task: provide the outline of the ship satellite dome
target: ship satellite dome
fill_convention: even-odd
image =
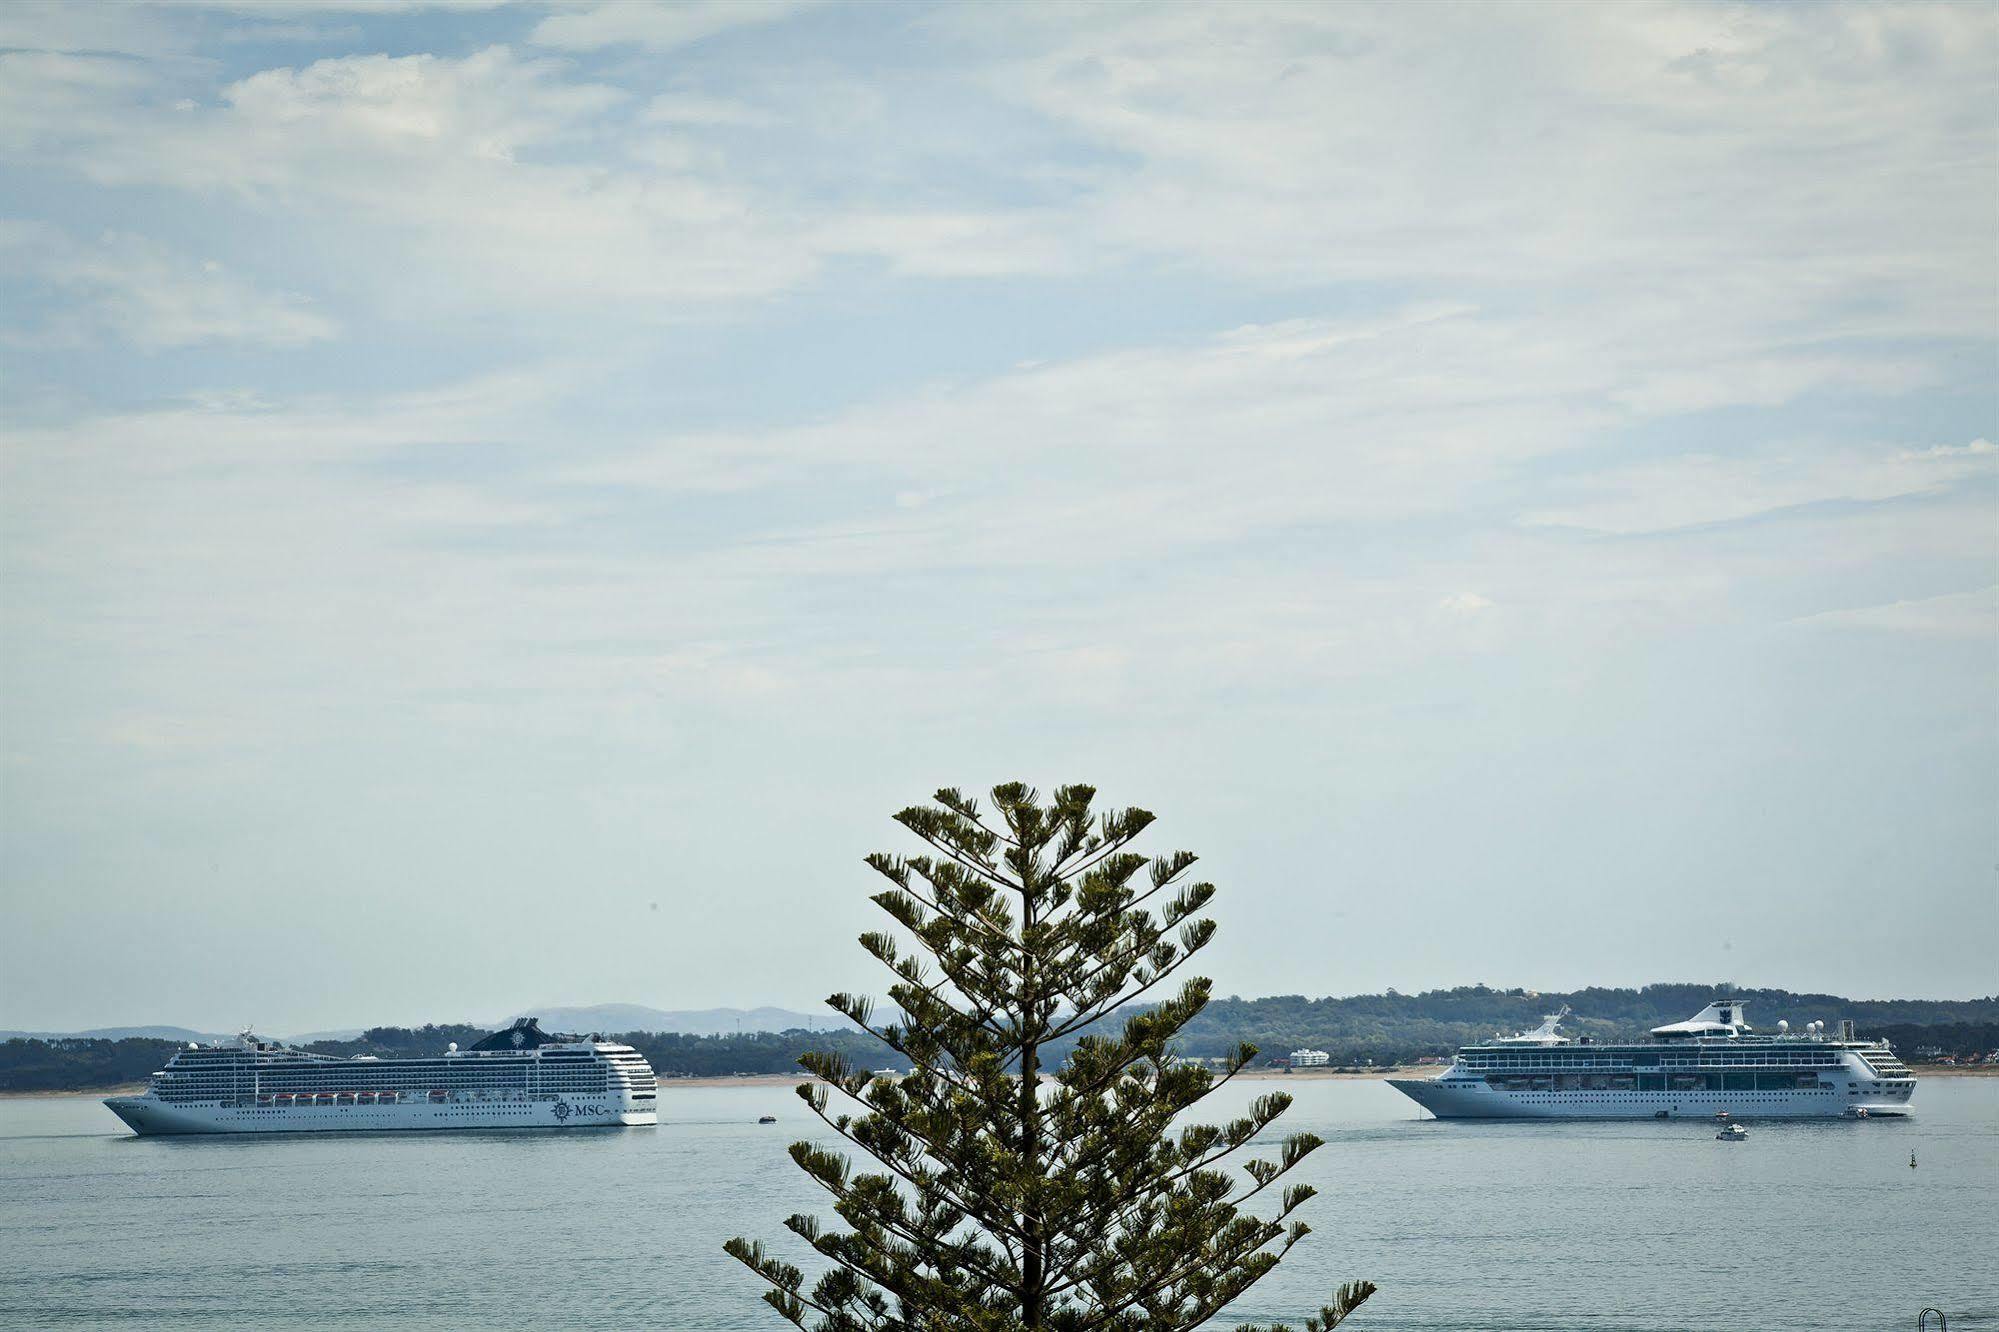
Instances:
[[[459,1048],[457,1042],[449,1042],[447,1048],[449,1052],[456,1052]]]
[[[1781,1033],[1787,1033],[1789,1029],[1789,1024],[1787,1020],[1780,1019],[1777,1024],[1778,1031]]]

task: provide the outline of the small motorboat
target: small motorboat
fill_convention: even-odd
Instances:
[[[1744,1126],[1738,1123],[1731,1123],[1717,1133],[1716,1138],[1722,1141],[1740,1141],[1747,1139],[1748,1131]]]
[[[777,1122],[777,1118],[773,1115],[766,1114],[759,1117],[758,1124],[773,1124]]]

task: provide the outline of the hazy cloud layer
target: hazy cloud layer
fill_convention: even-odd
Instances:
[[[855,857],[892,839],[885,814],[941,782],[1088,778],[1158,809],[1228,889],[1217,981],[1243,993],[1724,977],[1870,993],[1974,993],[1988,978],[1999,686],[1995,553],[1995,31],[1991,6],[1493,8],[1229,7],[871,8],[771,5],[263,6],[14,7],[1,16],[0,610],[6,635],[0,1017],[23,1029],[145,1021],[303,1028],[509,1010],[531,996],[678,1006],[788,1002],[873,983],[846,943],[867,915]],[[251,961],[229,974],[162,973],[160,947],[221,938]],[[632,952],[610,975],[593,940],[608,921]],[[1842,946],[1857,912],[1874,921],[1865,967]],[[551,912],[589,927],[518,932]]]

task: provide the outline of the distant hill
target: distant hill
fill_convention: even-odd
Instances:
[[[829,1012],[812,1014],[776,1007],[663,1010],[635,1004],[606,1004],[586,1006],[548,1005],[524,1008],[513,1016],[459,1025],[490,1031],[510,1026],[515,1016],[536,1016],[545,1031],[616,1033],[641,1031],[698,1036],[716,1036],[797,1030],[826,1031],[845,1029],[851,1025]],[[235,1033],[205,1032],[168,1024],[69,1031],[0,1030],[0,1040],[147,1039],[207,1043],[232,1039]],[[358,1042],[369,1028],[356,1027],[302,1032],[259,1032],[292,1045]]]
[[[1782,1018],[1798,1029],[1809,1019],[1854,1019],[1862,1032],[1910,1045],[1934,1045],[1954,1053],[1979,1053],[1999,1045],[1999,996],[1962,1000],[1866,1000],[1710,983],[1667,983],[1634,989],[1594,988],[1564,993],[1471,986],[1412,994],[1388,993],[1322,998],[1295,995],[1216,998],[1181,1034],[1176,1049],[1192,1056],[1222,1055],[1247,1040],[1267,1059],[1301,1047],[1326,1050],[1339,1062],[1390,1063],[1447,1054],[1461,1044],[1533,1027],[1542,1016],[1568,1004],[1567,1033],[1604,1040],[1641,1039],[1649,1027],[1690,1017],[1715,995],[1730,994],[1748,1003],[1749,1018],[1758,1030],[1771,1031]],[[636,1004],[534,1006],[518,1014],[537,1017],[546,1031],[655,1037],[639,1042],[662,1072],[747,1072],[789,1068],[808,1037],[775,1039],[787,1032],[810,1033],[818,1045],[858,1054],[872,1040],[832,1013],[808,1013],[776,1007],[663,1010]],[[422,1053],[504,1027],[512,1018],[431,1028],[371,1027],[282,1035],[287,1042],[314,1045],[332,1053]],[[228,1037],[176,1026],[154,1025],[62,1033],[0,1031],[0,1042],[90,1041],[98,1044],[207,1042]],[[17,1045],[9,1058],[73,1066],[79,1052],[31,1052]],[[135,1067],[164,1055],[142,1054],[136,1044],[118,1052]],[[0,1066],[0,1088],[45,1085],[12,1077]],[[1119,1022],[1141,1010],[1133,1005],[1113,1017]],[[864,1044],[850,1052],[841,1042],[851,1038]],[[94,1066],[89,1076],[100,1076],[110,1065]]]
[[[580,1007],[552,1005],[521,1010],[516,1016],[536,1016],[544,1030],[605,1033],[643,1031],[708,1036],[808,1030],[828,1031],[848,1028],[850,1024],[830,1012],[810,1014],[770,1006],[748,1009],[661,1010],[637,1004],[604,1004]]]
[[[0,1040],[19,1039],[90,1039],[114,1041],[128,1039],[148,1039],[205,1043],[227,1039],[229,1034],[203,1032],[176,1026],[152,1025],[148,1026],[110,1027],[70,1032],[0,1030]]]
[[[1217,999],[1175,1041],[1176,1053],[1199,1057],[1226,1054],[1242,1041],[1255,1043],[1266,1060],[1303,1046],[1329,1051],[1334,1063],[1390,1065],[1448,1053],[1460,1044],[1531,1026],[1566,1003],[1573,1009],[1566,1030],[1602,1040],[1642,1038],[1648,1027],[1689,1017],[1718,993],[1744,999],[1757,1029],[1769,1032],[1783,1018],[1799,1029],[1806,1020],[1853,1018],[1865,1037],[1885,1037],[1901,1049],[1964,1057],[1999,1049],[1999,996],[1957,1001],[1865,1000],[1716,984],[1680,983],[1629,989],[1596,988],[1564,993],[1473,986],[1408,995],[1395,993],[1312,999],[1300,995]],[[629,1039],[663,1076],[796,1072],[798,1056],[808,1050],[835,1051],[860,1068],[901,1064],[872,1038],[829,1014],[808,1014],[775,1007],[668,1011],[624,1003],[584,1007],[552,1005],[524,1010],[551,1031],[600,1032]],[[0,1032],[0,1091],[99,1089],[141,1081],[170,1055],[174,1044],[211,1036],[181,1027],[153,1026],[45,1036]],[[371,1028],[356,1032],[318,1034],[313,1047],[331,1055],[425,1056],[507,1024],[495,1023]],[[1073,1035],[1048,1053],[1050,1066],[1060,1063],[1078,1038]],[[1141,1010],[1131,1006],[1113,1017],[1117,1022]]]
[[[1215,999],[1180,1035],[1183,1052],[1199,1056],[1219,1055],[1247,1040],[1268,1057],[1306,1046],[1353,1059],[1370,1058],[1379,1063],[1427,1055],[1443,1055],[1464,1044],[1530,1028],[1565,1004],[1573,1009],[1563,1028],[1568,1034],[1606,1040],[1642,1040],[1651,1027],[1691,1017],[1715,996],[1728,995],[1746,1002],[1749,1020],[1758,1031],[1773,1032],[1781,1019],[1800,1029],[1807,1020],[1854,1019],[1862,1033],[1878,1033],[1899,1041],[1915,1028],[1950,1024],[1999,1025],[1999,995],[1969,1000],[1870,1000],[1714,983],[1658,983],[1635,989],[1595,987],[1569,992],[1493,989],[1480,985],[1412,994],[1387,993],[1314,999],[1299,995]]]

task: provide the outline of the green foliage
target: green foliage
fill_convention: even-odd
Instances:
[[[1093,788],[1064,786],[1044,805],[1032,789],[1012,783],[993,789],[994,823],[955,789],[896,816],[932,853],[867,859],[889,886],[872,899],[915,946],[885,931],[861,935],[861,947],[893,973],[894,1020],[878,1020],[870,999],[838,993],[828,1003],[899,1053],[914,1071],[905,1079],[875,1078],[835,1051],[814,1052],[800,1062],[819,1079],[798,1092],[832,1132],[873,1163],[858,1172],[847,1155],[808,1141],[792,1145],[792,1158],[831,1198],[844,1232],[801,1213],[786,1223],[827,1268],[808,1288],[805,1273],[753,1241],[733,1238],[724,1248],[770,1284],[764,1298],[786,1321],[822,1332],[1014,1332],[1173,1332],[1201,1325],[1259,1281],[1309,1229],[1292,1217],[1314,1190],[1280,1183],[1321,1141],[1303,1132],[1277,1141],[1274,1154],[1240,1160],[1240,1177],[1217,1167],[1258,1140],[1290,1104],[1282,1092],[1256,1098],[1245,1115],[1226,1124],[1174,1126],[1177,1119],[1255,1058],[1252,1045],[1232,1050],[1220,1075],[1171,1059],[1173,1044],[1209,1002],[1209,981],[1189,978],[1164,1002],[1102,1021],[1181,969],[1213,938],[1212,884],[1185,881],[1196,857],[1183,851],[1148,859],[1131,848],[1154,818],[1141,809],[1095,811]],[[1355,1282],[1305,1326],[1331,1328],[1374,1290]],[[1268,1193],[1270,1215],[1253,1215],[1241,1205]]]
[[[660,1076],[725,1076],[742,1073],[780,1074],[795,1071],[801,1056],[811,1050],[830,1048],[857,1060],[880,1054],[879,1041],[860,1031],[830,1033],[795,1030],[779,1033],[759,1032],[711,1036],[646,1032],[604,1033],[640,1051]],[[485,1029],[459,1025],[371,1028],[354,1040],[313,1042],[306,1049],[349,1057],[362,1053],[385,1057],[416,1057],[436,1054],[452,1041],[466,1047],[489,1033]]]
[[[614,1038],[637,1048],[662,1077],[793,1073],[799,1066],[799,1060],[812,1050],[831,1050],[849,1059],[863,1063],[882,1054],[879,1041],[860,1031],[832,1032],[796,1029],[783,1032],[762,1032],[706,1036],[671,1033],[626,1032]]]
[[[1712,996],[1714,985],[1659,985],[1637,990],[1594,989],[1566,994],[1465,990],[1313,1000],[1294,995],[1255,1000],[1215,999],[1177,1035],[1175,1054],[1220,1058],[1245,1043],[1281,1053],[1302,1046],[1330,1051],[1335,1065],[1402,1063],[1535,1022],[1550,1005],[1604,1003],[1617,1017],[1571,1016],[1567,1029],[1607,1040],[1640,1038],[1649,1027],[1688,1016],[1707,1000],[1686,1006],[1686,995]],[[1999,1049],[1999,997],[1964,1001],[1895,1000],[1857,1001],[1826,995],[1796,995],[1780,990],[1736,990],[1753,1001],[1751,1016],[1763,1031],[1787,1017],[1795,1028],[1811,1018],[1857,1017],[1862,1037],[1887,1039],[1907,1058],[1926,1046],[1960,1058]],[[881,1054],[880,1041],[865,1032],[790,1031],[705,1036],[630,1031],[614,1037],[641,1051],[662,1078],[786,1073],[809,1051],[831,1051],[860,1067]],[[154,1038],[16,1038],[0,1041],[0,1091],[86,1091],[140,1083],[166,1063],[178,1042]],[[354,1041],[315,1041],[306,1048],[325,1053],[408,1057],[435,1055],[451,1041],[467,1044],[488,1032],[464,1025],[373,1028]],[[1049,1043],[1045,1063],[1060,1064],[1085,1032]],[[1114,1026],[1143,1008],[1134,1005],[1101,1020]]]
[[[1336,1064],[1394,1064],[1427,1055],[1447,1055],[1461,1045],[1530,1027],[1565,1004],[1574,1010],[1563,1029],[1603,1041],[1644,1039],[1651,1027],[1688,1018],[1719,994],[1732,994],[1747,1001],[1749,1017],[1758,1030],[1773,1031],[1781,1018],[1798,1028],[1809,1019],[1855,1019],[1863,1036],[1884,1036],[1900,1044],[1914,1039],[1916,1025],[1953,1024],[1949,1038],[1926,1037],[1917,1043],[1962,1044],[1965,1051],[1999,1047],[1999,997],[1962,1001],[1902,1000],[1853,1000],[1831,995],[1748,988],[1722,983],[1658,983],[1635,989],[1596,987],[1570,992],[1499,991],[1480,985],[1408,995],[1393,994],[1311,999],[1299,995],[1215,1000],[1182,1034],[1179,1052],[1194,1057],[1220,1056],[1246,1041],[1278,1054],[1302,1047],[1327,1050]]]
[[[487,1029],[464,1024],[428,1024],[413,1028],[386,1026],[366,1029],[359,1038],[344,1040],[322,1040],[310,1042],[300,1047],[312,1052],[347,1057],[366,1054],[382,1058],[406,1058],[434,1056],[446,1050],[452,1042],[467,1047],[490,1033]]]
[[[89,1038],[13,1039],[0,1042],[0,1091],[60,1091],[101,1090],[142,1081],[163,1066],[180,1043],[169,1040],[149,1038],[103,1039]]]

